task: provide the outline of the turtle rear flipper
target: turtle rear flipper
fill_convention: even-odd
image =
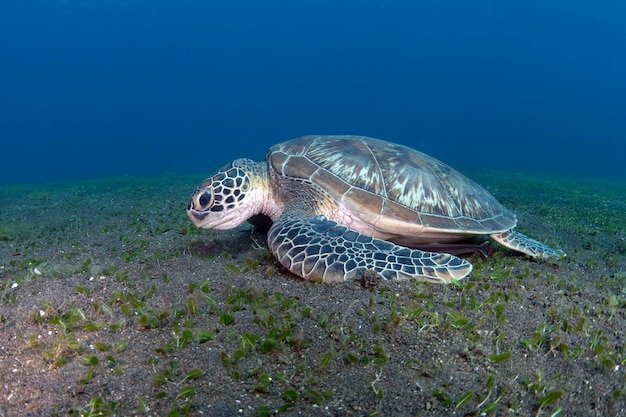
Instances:
[[[490,237],[500,244],[513,250],[518,251],[536,258],[547,259],[560,259],[566,256],[565,252],[550,247],[538,241],[528,237],[512,229],[506,232],[490,234]]]
[[[358,278],[364,271],[373,270],[384,279],[396,280],[407,279],[420,279],[440,283],[447,283],[464,278],[472,271],[472,265],[466,261],[452,255],[411,249],[359,233],[328,219],[324,216],[311,217],[290,215],[280,217],[272,226],[268,235],[269,248],[282,265],[298,276],[311,281],[344,281]]]

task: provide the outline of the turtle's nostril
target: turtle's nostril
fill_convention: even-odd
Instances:
[[[212,203],[213,199],[213,196],[210,190],[207,190],[200,196],[198,201],[201,207],[204,208],[208,206]]]

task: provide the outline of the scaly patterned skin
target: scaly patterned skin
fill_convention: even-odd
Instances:
[[[396,280],[418,278],[437,283],[447,283],[464,278],[472,271],[472,265],[468,262],[452,255],[411,249],[358,233],[327,219],[323,216],[308,218],[292,213],[292,215],[280,217],[269,231],[268,242],[273,254],[285,267],[295,274],[308,280],[329,282],[336,281],[345,281],[357,278],[365,271],[372,270],[378,273],[383,279]]]
[[[566,256],[564,251],[554,249],[538,241],[528,237],[514,230],[510,230],[502,233],[492,234],[489,236],[502,245],[509,248],[526,254],[535,258],[544,259],[560,259]]]
[[[266,165],[242,158],[234,161],[221,169],[202,183],[195,191],[189,203],[187,210],[188,215],[193,223],[198,227],[208,229],[227,230],[238,226],[254,215],[262,213],[275,220],[284,208],[280,202],[276,202],[271,192],[268,182]]]

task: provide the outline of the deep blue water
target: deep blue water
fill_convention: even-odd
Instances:
[[[396,141],[424,151],[457,168],[483,167],[491,169],[626,179],[626,1],[571,0],[449,0],[256,0],[64,0],[2,0],[0,4],[0,184],[40,183],[109,176],[172,173],[209,173],[235,157],[263,158],[269,145],[305,134],[360,134]]]

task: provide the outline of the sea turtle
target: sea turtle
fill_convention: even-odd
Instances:
[[[305,136],[271,146],[265,162],[258,163],[248,159],[238,159],[227,165],[201,184],[192,195],[187,210],[188,216],[196,226],[208,229],[232,229],[257,214],[264,214],[274,221],[268,233],[268,245],[274,256],[291,272],[307,280],[320,281],[344,281],[357,278],[370,269],[384,279],[406,279],[417,278],[439,283],[447,283],[464,278],[472,271],[472,264],[452,254],[436,252],[431,244],[448,245],[482,235],[487,235],[504,246],[537,258],[561,258],[564,253],[514,231],[516,217],[483,188],[443,163],[425,154],[398,144],[362,136]]]

